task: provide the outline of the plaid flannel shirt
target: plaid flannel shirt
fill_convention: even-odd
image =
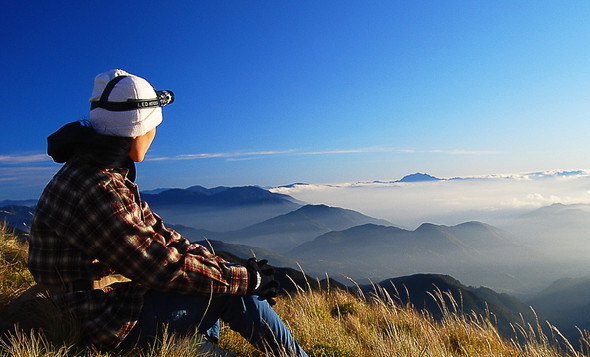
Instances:
[[[205,247],[191,243],[176,232],[165,227],[160,217],[153,213],[145,202],[140,201],[137,186],[126,178],[127,170],[121,169],[97,170],[75,159],[63,166],[46,187],[38,203],[31,229],[28,264],[29,269],[38,283],[56,285],[81,279],[94,280],[112,273],[119,273],[130,279],[128,283],[117,283],[103,289],[62,293],[54,297],[78,318],[86,334],[94,344],[107,347],[116,347],[132,329],[142,308],[144,294],[150,289],[190,294],[236,294],[243,295],[247,293],[248,275],[245,267],[229,263],[209,252]]]

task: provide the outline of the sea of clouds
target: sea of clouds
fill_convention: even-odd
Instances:
[[[323,204],[355,210],[370,216],[387,220],[396,225],[409,229],[413,229],[425,222],[448,225],[453,225],[468,221],[479,221],[494,225],[501,225],[507,220],[532,211],[539,208],[557,203],[566,204],[590,204],[590,170],[556,171],[470,177],[445,178],[435,181],[411,182],[385,181],[321,184],[301,184],[272,188],[272,192],[287,194],[297,199],[310,204]]]

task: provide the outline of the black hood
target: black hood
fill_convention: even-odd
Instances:
[[[73,122],[65,125],[47,138],[47,153],[56,163],[63,163],[69,160],[74,155],[78,148],[96,140],[96,133],[92,128],[85,126],[80,122]]]
[[[82,122],[76,121],[65,125],[47,138],[47,153],[56,163],[64,163],[75,157],[79,157],[88,163],[100,168],[124,168],[129,169],[128,178],[134,182],[135,176],[135,165],[133,161],[129,156],[129,148],[130,138],[107,136],[96,133],[92,128],[83,124]]]

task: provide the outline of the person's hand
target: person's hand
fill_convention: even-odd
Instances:
[[[254,258],[249,258],[246,264],[246,267],[248,271],[249,281],[248,294],[257,295],[267,300],[272,306],[277,302],[273,299],[278,296],[279,286],[279,282],[274,279],[274,270],[271,266],[267,265],[268,261],[265,259],[258,261]]]

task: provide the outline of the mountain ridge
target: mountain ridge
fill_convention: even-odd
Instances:
[[[415,173],[413,174],[407,175],[405,176],[401,179],[394,182],[421,182],[434,181],[438,181],[443,180],[436,177],[423,173]]]
[[[535,308],[534,309],[552,324],[557,327],[562,334],[572,342],[579,336],[578,328],[582,330],[590,330],[590,275],[576,278],[566,278],[560,279],[554,282],[548,287],[526,302]]]
[[[506,338],[513,337],[514,330],[510,324],[522,324],[523,318],[530,323],[535,322],[535,316],[527,305],[514,297],[507,294],[500,294],[491,289],[483,287],[477,288],[465,285],[455,278],[446,274],[421,273],[382,280],[376,285],[387,292],[388,296],[392,297],[402,305],[412,304],[415,308],[428,311],[438,322],[444,317],[444,308],[463,314],[469,315],[473,312],[478,316],[488,316],[493,313],[499,332]],[[374,285],[360,286],[365,293],[369,293],[374,289]]]
[[[280,253],[313,239],[322,234],[332,231],[350,228],[360,224],[371,222],[392,225],[389,222],[364,215],[356,211],[323,205],[306,205],[295,210],[246,227],[238,230],[225,232],[199,231],[203,234],[207,234],[208,238],[232,243],[263,247]],[[190,234],[185,228],[178,232]],[[196,229],[193,234],[200,232]]]
[[[502,231],[480,222],[470,222],[454,226],[435,225],[427,222],[413,231],[399,228],[367,224],[340,231],[328,232],[287,252],[286,255],[290,256],[314,271],[327,271],[329,275],[344,274],[355,279],[369,278],[376,281],[391,276],[408,275],[423,272],[446,272],[462,280],[470,282],[484,279],[479,283],[506,291],[525,287],[533,290],[537,287],[527,285],[519,273],[522,267],[509,263],[513,260],[518,261],[522,255],[530,252],[528,247],[522,246],[513,241],[509,235],[503,235]]]
[[[220,186],[210,189],[205,188],[197,185],[184,189],[167,189],[156,194],[142,193],[143,199],[157,206],[162,205],[187,205],[210,206],[236,206],[258,204],[280,204],[289,197],[283,194],[273,193],[255,186],[228,187]]]
[[[229,231],[243,228],[257,222],[261,222],[281,214],[287,213],[299,208],[303,205],[290,196],[278,193],[273,193],[256,186],[227,187],[221,186],[209,189],[196,185],[185,189],[166,189],[156,194],[142,193],[141,196],[150,206],[156,212],[170,225],[179,225],[212,231]]]

